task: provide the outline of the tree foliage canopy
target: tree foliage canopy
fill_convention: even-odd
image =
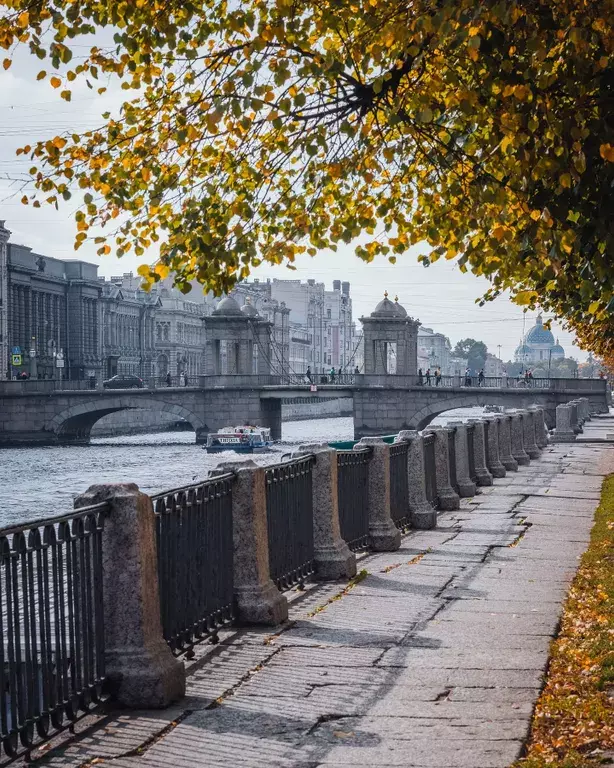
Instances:
[[[540,305],[567,319],[584,344],[605,354],[614,350],[611,315],[614,304],[614,0],[134,0],[2,0],[8,10],[0,21],[0,48],[24,44],[47,63],[39,75],[70,100],[71,81],[84,76],[90,85],[109,75],[119,78],[128,95],[119,116],[106,115],[99,130],[50,138],[22,150],[31,155],[39,198],[55,205],[76,184],[87,194],[77,215],[77,246],[96,225],[105,224],[110,236],[99,240],[100,252],[142,253],[159,241],[160,261],[144,275],[151,282],[174,272],[180,288],[195,278],[217,291],[229,289],[262,261],[291,264],[298,254],[355,242],[357,254],[368,262],[381,254],[393,260],[414,244],[423,244],[425,265],[443,257],[493,281],[486,300],[509,288],[521,305]],[[92,48],[90,55],[73,66],[72,41],[105,27],[115,29],[113,49]]]
[[[468,366],[471,370],[480,370],[484,367],[487,355],[487,347],[485,343],[481,341],[477,341],[471,337],[458,341],[453,351],[453,355],[463,358],[467,358]]]

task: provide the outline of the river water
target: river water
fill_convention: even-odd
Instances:
[[[194,442],[194,432],[165,432],[93,439],[90,446],[67,446],[7,449],[0,450],[0,527],[67,512],[72,508],[74,497],[96,483],[134,482],[145,492],[152,493],[196,482],[207,477],[208,471],[222,461],[237,457],[230,451],[210,456]],[[260,464],[277,463],[281,457],[302,443],[350,440],[353,436],[353,418],[331,418],[304,421],[284,422],[281,442],[271,453],[251,456]],[[441,423],[456,418],[480,416],[481,409],[465,409],[449,412],[432,423]]]

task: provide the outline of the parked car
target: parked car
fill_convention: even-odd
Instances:
[[[119,389],[143,388],[143,380],[136,375],[124,374],[118,374],[107,380],[103,381],[103,388]]]

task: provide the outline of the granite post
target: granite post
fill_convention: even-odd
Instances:
[[[506,476],[506,467],[501,463],[499,448],[499,422],[497,418],[493,416],[486,416],[482,418],[484,424],[485,440],[485,444],[487,448],[487,466],[493,478],[501,478]]]
[[[408,449],[407,462],[409,503],[411,527],[415,529],[423,530],[435,528],[437,521],[437,510],[427,501],[426,490],[424,448],[422,436],[416,431],[412,430],[403,430],[397,436],[395,442],[408,442]]]
[[[298,457],[308,455],[315,455],[315,463],[312,470],[314,556],[314,565],[316,577],[323,580],[349,579],[355,576],[357,571],[355,554],[351,552],[346,543],[341,537],[338,504],[338,485],[337,452],[326,444],[306,444],[300,446],[293,456]]]
[[[511,450],[513,458],[517,461],[518,465],[523,466],[530,464],[530,457],[524,447],[524,434],[522,413],[514,411],[511,415]]]
[[[439,509],[447,511],[460,509],[460,498],[457,492],[451,487],[450,478],[448,440],[448,430],[441,427],[433,427],[424,431],[435,435],[435,456],[438,500]]]
[[[576,434],[573,428],[572,421],[572,409],[571,405],[565,404],[561,404],[556,407],[556,426],[551,439],[554,443],[565,442],[572,442],[576,440]]]
[[[518,463],[512,454],[511,431],[512,420],[510,414],[502,414],[496,417],[498,422],[499,448],[500,460],[507,471],[518,471]]]
[[[355,449],[369,447],[372,451],[369,464],[368,483],[369,533],[372,550],[377,551],[393,551],[399,549],[401,541],[401,533],[394,524],[391,514],[390,481],[390,446],[378,437],[364,437],[355,445]]]
[[[233,537],[233,565],[234,593],[237,621],[244,624],[277,625],[288,619],[288,606],[286,597],[280,593],[270,577],[266,497],[265,470],[249,459],[243,461],[237,460],[222,463],[209,473],[211,477],[229,472],[236,473],[232,493]]]
[[[548,435],[546,427],[543,409],[536,406],[532,406],[528,409],[533,412],[535,432],[535,440],[538,447],[542,449],[548,446]]]
[[[523,437],[525,450],[531,459],[538,459],[541,454],[541,450],[537,444],[535,436],[535,428],[534,413],[528,409],[523,409],[521,413],[523,425]]]
[[[476,495],[476,484],[470,476],[469,461],[468,450],[469,450],[467,430],[467,425],[461,421],[448,422],[448,426],[455,428],[455,440],[456,472],[457,482],[460,497],[464,498]]]
[[[474,464],[477,481],[478,486],[489,486],[493,485],[493,476],[489,470],[486,463],[485,428],[485,421],[478,419],[470,419],[469,424],[473,425],[474,433],[474,438],[473,442],[474,448]]]
[[[573,431],[577,434],[583,433],[583,429],[579,417],[579,410],[577,401],[572,401],[568,404],[571,409],[571,424]]]
[[[131,483],[93,485],[74,501],[75,510],[107,501],[111,510],[105,519],[102,537],[102,595],[104,618],[104,641],[105,665],[110,694],[115,701],[128,708],[164,708],[185,695],[185,666],[175,658],[163,637],[161,624],[155,522],[151,499]]]
[[[588,398],[584,397],[579,399],[582,405],[582,412],[584,421],[590,421],[591,419],[590,403]]]

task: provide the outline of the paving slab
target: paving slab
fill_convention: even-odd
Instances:
[[[520,753],[547,665],[549,644],[556,632],[564,597],[588,538],[603,476],[614,469],[614,450],[610,445],[550,445],[538,460],[484,489],[481,495],[462,501],[460,510],[439,515],[437,530],[410,532],[396,552],[366,555],[358,564],[369,576],[342,596],[343,584],[309,585],[305,592],[290,592],[290,621],[279,629],[229,630],[221,633],[218,646],[201,646],[188,664],[187,698],[170,710],[154,713],[109,713],[76,736],[53,747],[39,764],[63,768],[101,764],[121,768],[314,768],[329,766],[364,768],[506,768]],[[614,431],[614,419],[600,425]]]

